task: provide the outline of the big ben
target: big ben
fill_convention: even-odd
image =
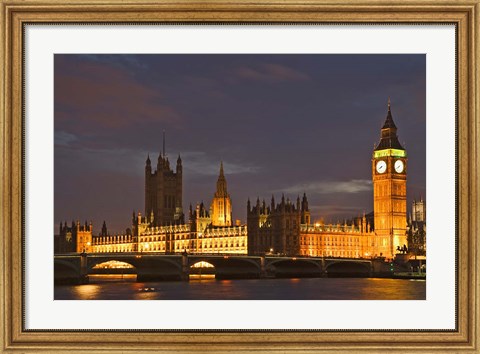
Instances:
[[[397,249],[403,249],[407,244],[406,228],[407,224],[406,213],[407,153],[398,140],[397,132],[397,128],[393,120],[389,98],[388,103],[388,111],[386,119],[381,131],[381,138],[374,150],[372,160],[372,173],[374,196],[374,226],[377,237],[375,247],[379,255],[381,254],[386,257],[393,258]]]

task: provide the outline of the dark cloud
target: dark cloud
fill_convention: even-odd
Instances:
[[[299,71],[283,65],[272,63],[264,63],[254,67],[249,67],[243,66],[237,69],[236,76],[240,78],[250,80],[271,83],[277,83],[287,81],[300,81],[309,80],[309,76]]]
[[[372,191],[372,180],[357,180],[353,180],[343,181],[311,181],[307,183],[303,183],[294,185],[295,186],[286,187],[281,190],[276,192],[297,193],[302,193],[304,192],[310,195],[315,194],[319,194],[356,193],[367,191]]]
[[[156,122],[174,122],[181,119],[177,111],[166,103],[160,91],[147,86],[140,82],[124,68],[112,65],[105,61],[75,60],[75,56],[55,55],[55,123],[59,128],[66,127],[78,132],[88,133],[103,129],[107,130],[133,126],[141,122],[151,123]]]
[[[186,171],[191,173],[193,175],[197,175],[218,176],[220,163],[217,159],[213,159],[210,155],[205,152],[187,152],[182,153],[182,161]],[[259,167],[248,164],[235,163],[231,158],[230,161],[224,163],[224,172],[228,174],[258,173]]]

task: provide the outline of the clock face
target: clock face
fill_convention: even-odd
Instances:
[[[404,169],[404,164],[402,160],[397,160],[394,164],[394,168],[397,173],[402,173]]]
[[[386,172],[387,166],[385,161],[381,160],[377,162],[376,167],[377,172],[381,174],[385,172]]]

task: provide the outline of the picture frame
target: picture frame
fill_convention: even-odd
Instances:
[[[477,297],[479,293],[478,220],[479,211],[478,186],[479,156],[478,152],[479,116],[479,29],[480,1],[433,2],[417,0],[399,3],[379,1],[326,1],[316,0],[305,2],[293,0],[278,2],[270,0],[237,4],[232,1],[197,2],[181,1],[146,3],[140,1],[88,0],[80,3],[68,0],[54,1],[39,1],[1,0],[2,32],[1,56],[3,77],[0,101],[2,116],[0,128],[4,143],[0,147],[4,165],[0,173],[2,184],[2,237],[0,243],[2,254],[2,270],[0,279],[2,326],[2,351],[7,352],[132,352],[208,352],[212,351],[315,352],[327,351],[352,352],[383,352],[387,350],[399,352],[478,352],[480,310]],[[364,330],[346,331],[292,330],[234,330],[153,331],[119,330],[26,330],[24,326],[25,313],[24,292],[24,241],[25,201],[23,185],[24,175],[24,137],[25,131],[24,120],[23,61],[24,27],[25,23],[151,23],[155,22],[174,23],[222,24],[243,23],[270,24],[300,23],[415,24],[422,23],[455,24],[457,31],[457,209],[457,325],[455,331],[422,331]]]

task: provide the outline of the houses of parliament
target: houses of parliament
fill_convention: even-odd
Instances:
[[[268,203],[263,200],[247,201],[247,222],[233,221],[232,204],[222,163],[220,163],[216,188],[209,206],[202,203],[189,207],[187,219],[184,213],[182,201],[183,195],[183,172],[181,156],[176,161],[175,172],[171,167],[165,149],[159,154],[155,169],[149,156],[145,164],[145,213],[133,213],[130,229],[120,235],[110,235],[105,222],[99,235],[93,235],[91,224],[61,223],[55,244],[56,253],[75,252],[99,253],[110,252],[153,252],[163,254],[187,253],[208,254],[246,254],[253,255],[280,254],[290,256],[318,256],[359,258],[382,257],[392,259],[396,253],[408,249],[407,234],[412,231],[407,220],[407,154],[405,148],[400,144],[389,101],[387,115],[380,133],[380,139],[373,151],[371,161],[374,212],[356,217],[342,223],[328,224],[321,222],[312,222],[307,195],[299,196],[293,201],[282,195],[277,202],[273,195]],[[425,206],[423,200],[421,205],[414,201],[413,209],[417,220],[414,227],[424,227]]]

